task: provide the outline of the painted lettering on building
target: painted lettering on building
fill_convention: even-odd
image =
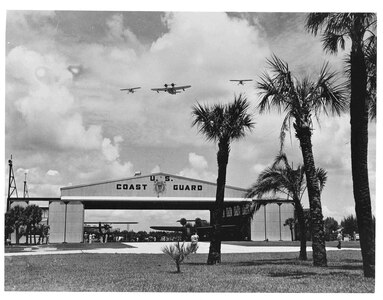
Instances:
[[[173,190],[188,191],[202,191],[202,185],[188,185],[178,184],[180,185],[174,184],[173,186]]]
[[[116,189],[119,190],[146,190],[147,184],[116,184]]]

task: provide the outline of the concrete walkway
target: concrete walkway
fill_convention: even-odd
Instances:
[[[47,248],[49,247],[34,249],[30,248],[24,252],[4,253],[4,256],[44,255],[45,254],[67,254],[90,253],[99,253],[122,254],[161,254],[163,246],[174,244],[174,242],[148,242],[130,243],[122,243],[135,248],[104,248],[80,250],[57,250],[57,248]],[[293,252],[299,252],[300,247],[286,246],[281,247],[277,246],[266,247],[256,246],[243,246],[222,244],[221,249],[221,253],[248,253]],[[197,253],[206,254],[209,252],[209,242],[199,242],[199,247]],[[326,251],[340,251],[335,247],[326,247]],[[353,250],[360,251],[360,248],[342,248],[342,250]],[[307,247],[308,252],[312,251],[312,247]]]

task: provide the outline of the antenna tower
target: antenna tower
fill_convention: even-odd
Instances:
[[[26,177],[27,179],[27,173],[25,173],[24,188],[24,192],[23,197],[25,198],[29,198],[29,195],[27,183]]]
[[[9,211],[10,207],[10,199],[14,193],[15,195],[16,193],[16,198],[18,198],[16,183],[14,175],[12,160],[12,156],[11,154],[11,159],[8,161],[9,165],[9,183],[8,188],[7,207],[7,211]]]

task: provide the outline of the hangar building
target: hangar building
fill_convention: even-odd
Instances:
[[[63,242],[74,243],[83,242],[84,230],[84,210],[105,209],[140,210],[144,209],[173,210],[212,210],[214,206],[216,190],[216,183],[209,182],[160,172],[148,175],[141,175],[123,179],[61,188],[61,198],[30,198],[29,200],[49,201],[48,220],[50,228],[49,243],[59,243]],[[238,225],[239,231],[227,239],[267,240],[291,240],[290,229],[282,225],[287,218],[294,217],[294,208],[291,200],[273,199],[265,200],[245,199],[246,189],[226,185],[225,196],[224,224],[231,224]],[[249,213],[252,201],[262,201],[263,206],[251,217]],[[27,200],[11,198],[12,206],[16,205]]]

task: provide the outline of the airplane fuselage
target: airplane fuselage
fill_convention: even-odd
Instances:
[[[168,88],[167,91],[169,94],[173,94],[174,95],[178,93],[179,93],[181,92],[177,92],[177,90],[173,88]]]

